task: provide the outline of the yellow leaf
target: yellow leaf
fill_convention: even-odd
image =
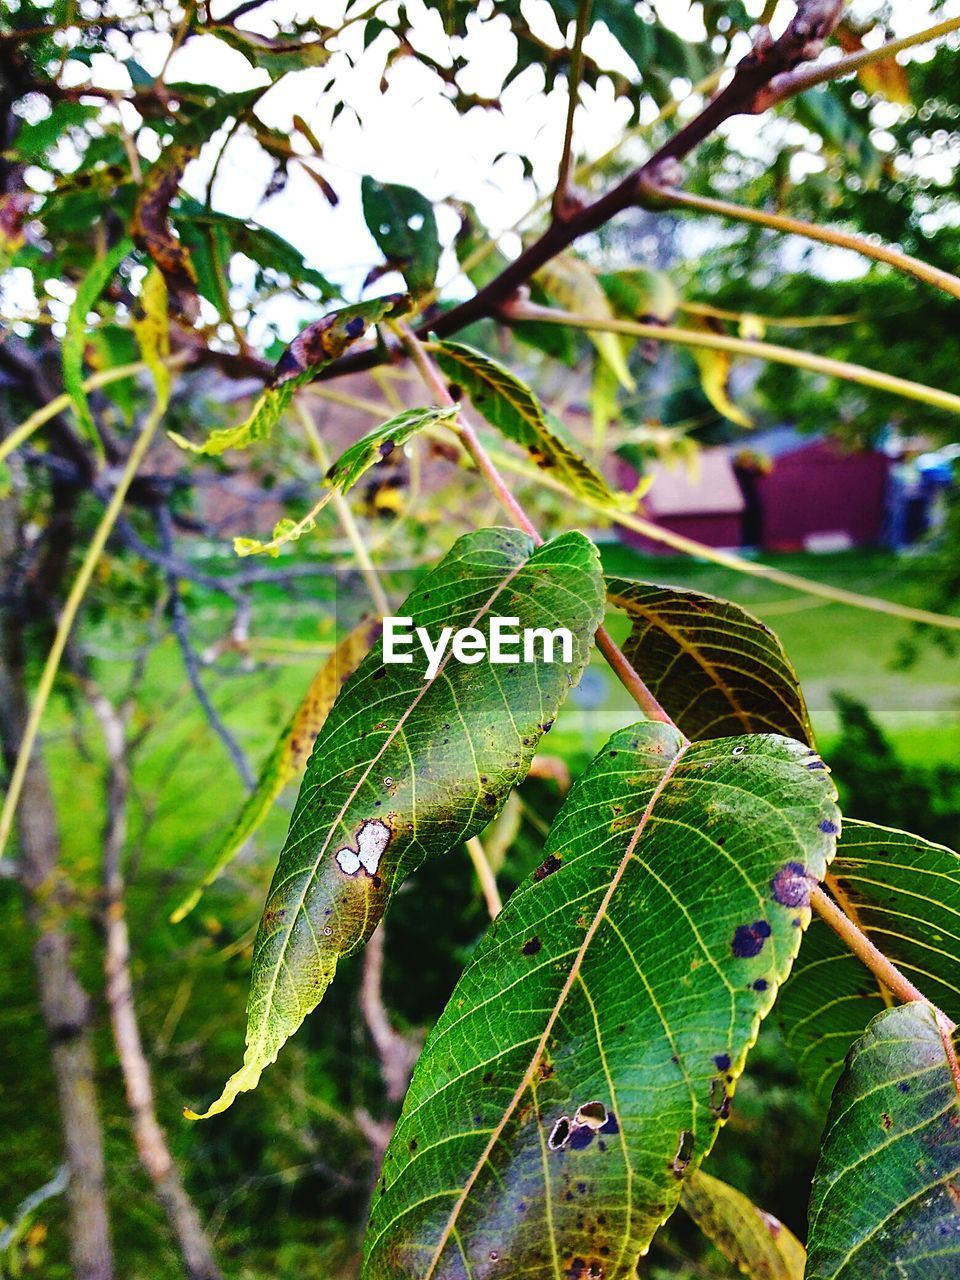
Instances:
[[[732,401],[729,392],[729,380],[733,362],[729,353],[705,348],[694,348],[691,353],[700,371],[702,389],[708,400],[718,413],[744,428],[752,428],[754,424],[751,418]],[[685,327],[699,332],[724,333],[723,325],[714,318],[694,315],[687,318]]]
[[[548,295],[567,310],[600,320],[613,319],[613,311],[606,295],[595,275],[584,261],[571,254],[559,254],[533,276]],[[616,334],[590,330],[588,335],[602,358],[607,363],[622,387],[631,392],[635,390],[635,382],[629,370],[621,343]]]

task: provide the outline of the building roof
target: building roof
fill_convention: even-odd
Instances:
[[[660,463],[652,463],[649,470],[654,480],[644,500],[646,510],[652,518],[703,515],[730,515],[742,513],[745,504],[729,455],[724,448],[703,449],[692,467],[681,465],[670,467]]]

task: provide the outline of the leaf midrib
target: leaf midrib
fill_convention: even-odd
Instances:
[[[574,961],[554,1004],[527,1068],[501,1118],[471,1172],[441,1234],[423,1280],[432,1280],[445,1249],[455,1231],[459,1215],[482,1169],[500,1138],[507,1123],[532,1081],[536,1067],[554,1025],[580,972],[583,960],[604,917],[658,801],[691,744],[682,734],[679,748],[654,789],[607,890],[587,930]],[[629,1235],[632,1206],[628,1204],[624,1236]]]
[[[263,1030],[258,1038],[261,1048],[266,1040],[267,1015],[272,1006],[282,959],[285,955],[294,926],[303,910],[309,888],[313,882],[322,859],[331,842],[336,825],[340,823],[376,764],[395,739],[421,700],[443,674],[452,654],[452,649],[448,649],[433,678],[424,681],[422,687],[385,739],[377,753],[368,763],[335,818],[329,823],[328,832],[321,845],[292,914],[281,947],[280,956],[272,965],[273,973],[268,994],[264,1002]],[[507,574],[468,625],[475,625],[492,607],[496,599],[530,562],[532,552],[528,555]]]

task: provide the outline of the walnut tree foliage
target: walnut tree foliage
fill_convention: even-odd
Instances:
[[[348,632],[290,720],[239,815],[225,814],[220,849],[201,850],[179,922],[251,834],[287,780],[303,778],[253,944],[245,1057],[205,1116],[241,1107],[306,1019],[319,1017],[341,961],[362,951],[416,872],[496,830],[596,647],[639,706],[581,771],[545,835],[537,863],[486,928],[418,1058],[373,1191],[361,1270],[366,1280],[618,1280],[630,1276],[678,1206],[748,1275],[801,1280],[805,1249],[792,1234],[708,1170],[762,1022],[774,1010],[805,1082],[830,1109],[811,1195],[808,1280],[947,1279],[960,1269],[960,1072],[955,1044],[960,857],[949,848],[841,811],[795,672],[775,634],[735,604],[661,583],[605,578],[591,529],[643,519],[642,490],[622,491],[614,457],[690,459],[706,430],[746,436],[755,419],[815,420],[827,404],[861,438],[899,415],[948,435],[960,406],[956,376],[956,56],[949,36],[923,64],[862,54],[884,38],[884,15],[821,0],[761,5],[699,1],[696,38],[680,33],[669,3],[549,0],[562,40],[552,42],[519,2],[352,5],[334,25],[267,5],[10,2],[0,35],[0,261],[3,267],[3,492],[24,525],[46,530],[26,546],[18,587],[24,618],[62,655],[80,603],[46,573],[49,547],[65,534],[72,580],[90,585],[101,550],[107,576],[132,558],[150,567],[129,590],[145,612],[161,597],[150,571],[165,578],[182,641],[178,577],[192,572],[237,602],[245,584],[316,556],[373,569],[349,503],[388,500],[376,480],[410,448],[479,472],[504,510],[496,519],[460,471],[431,520],[398,519],[386,540],[422,556],[423,572],[395,612],[432,634],[505,616],[572,634],[570,658],[519,663],[388,663],[376,620]],[[270,87],[309,68],[316,116],[332,129],[351,103],[350,71],[375,56],[385,85],[402,60],[416,60],[460,116],[502,108],[465,88],[470,33],[493,21],[509,27],[512,53],[500,92],[524,75],[574,96],[601,89],[622,102],[631,144],[598,165],[580,164],[571,111],[556,189],[542,192],[517,244],[453,192],[437,202],[408,184],[336,171],[305,114],[278,129],[259,114]],[[373,246],[362,285],[338,280],[336,252],[318,263],[264,224],[217,207],[215,169],[238,136],[270,158],[272,199],[299,167],[331,206],[351,182]],[[279,497],[280,520],[218,547],[216,573],[183,551],[199,492],[247,469]],[[309,411],[311,387],[336,399],[339,377],[401,365],[423,386],[342,447],[322,438]],[[252,89],[176,80],[139,52],[156,34],[222,44],[257,73]],[[821,247],[784,267],[783,218],[835,228],[867,266],[856,280],[831,284]],[[593,416],[590,443],[554,413],[547,389],[574,366]],[[706,253],[682,249],[700,198],[744,206]],[[634,70],[610,65],[585,36],[600,23]],[[23,776],[13,767],[2,838],[7,840]],[[672,251],[643,255],[637,231],[672,239]],[[748,121],[764,141],[752,155],[730,124]],[[932,180],[915,161],[929,140],[942,159]],[[35,703],[41,714],[58,669],[51,659]],[[602,624],[609,612],[627,637],[619,649]],[[277,298],[302,327],[284,334]]]

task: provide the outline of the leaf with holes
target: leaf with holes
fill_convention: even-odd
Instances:
[[[955,1020],[960,1020],[960,854],[911,834],[847,819],[832,869],[832,885],[845,907],[871,939],[915,985]],[[816,920],[808,931],[798,962],[777,1007],[786,1045],[810,1090],[826,1105],[841,1072],[847,1051],[889,1000],[874,978],[822,921]]]
[[[179,923],[195,908],[206,889],[218,879],[261,825],[275,801],[287,785],[304,771],[318,733],[342,686],[354,671],[380,634],[382,620],[375,618],[363,622],[344,637],[318,671],[299,706],[287,724],[261,770],[256,786],[243,804],[209,870],[200,883],[178,906],[170,916],[170,923]]]
[[[213,456],[268,438],[290,402],[296,389],[312,379],[320,369],[339,357],[365,334],[369,327],[387,317],[402,314],[410,303],[406,295],[395,294],[335,310],[307,327],[289,344],[277,363],[270,381],[245,421],[234,427],[215,430],[198,446],[175,432],[169,432],[170,438],[182,448],[191,452]]]
[[[266,553],[275,556],[285,545],[297,540],[315,527],[317,517],[336,492],[345,492],[373,465],[427,426],[452,423],[458,412],[458,405],[433,408],[421,408],[402,411],[349,447],[330,468],[325,477],[323,492],[306,515],[297,520],[285,518],[278,522],[269,542],[240,536],[234,539],[234,551],[241,556]]]
[[[552,426],[542,405],[532,390],[500,362],[464,344],[445,342],[437,345],[435,356],[438,365],[453,382],[458,393],[465,392],[479,412],[508,439],[524,448],[539,467],[550,474],[572,492],[616,508],[633,505],[627,495],[614,493],[605,480]]]
[[[433,206],[421,193],[410,187],[397,184],[382,184],[365,175],[361,188],[364,219],[374,239],[386,258],[388,264],[402,273],[412,293],[417,294],[430,290],[435,282],[440,256],[440,245]]]
[[[532,661],[512,664],[455,660],[448,646],[432,676],[423,651],[414,646],[410,663],[384,663],[384,644],[378,644],[343,690],[317,738],[262,918],[254,950],[244,1063],[206,1114],[224,1111],[239,1091],[252,1089],[284,1044],[321,1000],[341,958],[361,947],[379,922],[395,889],[425,860],[447,852],[481,830],[497,814],[511,788],[524,777],[540,739],[583,670],[604,605],[597,549],[580,533],[566,533],[534,550],[531,538],[514,530],[491,529],[465,535],[409,596],[398,613],[438,644],[442,629],[488,628],[492,617],[517,618],[516,628],[567,628],[571,647],[563,661],[547,661],[541,646]]]
[[[917,1002],[881,1012],[852,1050],[833,1099],[814,1182],[810,1211],[807,1280],[953,1280],[960,1269],[960,1077],[954,1041],[928,1004]]]
[[[512,896],[483,939],[424,1049],[386,1156],[369,1226],[364,1280],[451,1280],[468,1275],[627,1279],[716,1137],[751,1046],[800,945],[811,881],[821,879],[834,848],[838,816],[834,789],[814,752],[798,742],[762,734],[691,744],[673,727],[650,721],[616,733],[574,786],[550,831],[541,866]]]
[[[684,1182],[681,1200],[682,1207],[722,1254],[752,1280],[802,1280],[806,1260],[804,1247],[792,1232],[776,1218],[760,1209],[739,1190],[707,1174],[701,1168]]]
[[[776,732],[813,744],[813,733],[798,679],[775,634],[765,624],[736,605],[707,594],[624,579],[608,579],[609,602],[629,616],[633,627],[622,648],[632,665],[681,729],[692,738],[719,737],[747,732]]]

